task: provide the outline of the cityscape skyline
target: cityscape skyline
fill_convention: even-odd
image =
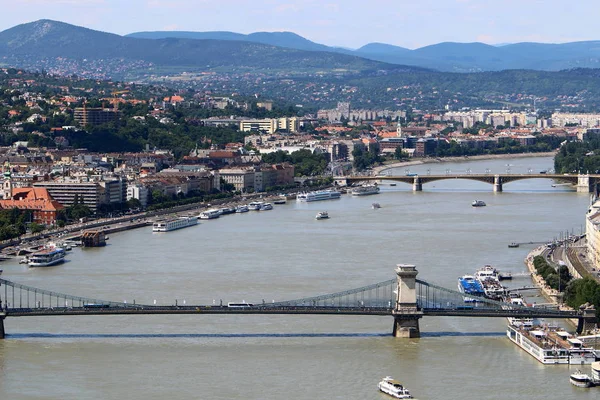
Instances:
[[[25,23],[41,19],[51,19],[96,30],[122,35],[142,31],[228,31],[247,34],[255,32],[293,32],[316,43],[355,49],[374,41],[413,49],[442,42],[480,42],[493,45],[522,42],[561,43],[599,39],[595,29],[595,17],[600,9],[600,3],[584,0],[566,6],[558,0],[505,0],[500,8],[497,3],[490,0],[457,0],[441,3],[436,0],[401,0],[372,0],[368,6],[357,0],[319,2],[315,0],[259,0],[252,2],[241,0],[224,0],[220,2],[205,0],[132,0],[125,2],[118,0],[14,0],[4,5],[0,21],[0,31]],[[577,21],[577,31],[564,21]]]

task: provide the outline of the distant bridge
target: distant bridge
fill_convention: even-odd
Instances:
[[[327,315],[388,315],[394,317],[394,335],[398,337],[420,337],[418,320],[424,316],[497,317],[536,318],[575,318],[580,320],[579,329],[584,329],[587,323],[593,323],[591,316],[574,311],[565,311],[549,308],[520,306],[477,297],[468,296],[478,301],[466,303],[462,293],[431,284],[416,278],[418,272],[414,266],[399,264],[396,269],[397,278],[371,285],[345,291],[287,301],[270,303],[243,303],[224,305],[150,305],[122,303],[64,294],[23,285],[0,278],[0,339],[5,337],[4,319],[10,317],[46,316],[107,315],[162,314],[193,314],[200,315],[223,314],[298,314]]]
[[[425,175],[412,174],[408,175],[388,175],[366,176],[354,176],[340,177],[336,178],[336,182],[345,184],[351,186],[357,183],[372,181],[397,181],[413,185],[413,191],[421,191],[424,184],[441,180],[448,180],[465,179],[483,182],[493,185],[494,192],[502,192],[504,184],[520,180],[529,179],[549,179],[558,180],[576,186],[578,192],[590,192],[597,193],[597,188],[600,181],[600,174],[493,174],[449,174]]]

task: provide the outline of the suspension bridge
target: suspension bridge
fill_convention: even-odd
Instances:
[[[199,315],[222,314],[266,314],[361,315],[390,316],[394,318],[393,335],[397,337],[420,337],[419,319],[426,316],[485,317],[544,318],[573,318],[579,320],[578,333],[596,323],[593,315],[577,311],[567,311],[543,307],[532,307],[510,304],[481,297],[469,296],[469,302],[465,302],[465,297],[463,293],[438,286],[416,278],[418,273],[415,265],[397,264],[396,278],[359,288],[333,293],[280,302],[234,303],[215,305],[151,305],[108,301],[59,293],[16,283],[0,278],[0,339],[5,337],[4,319],[11,317],[54,316],[159,314],[194,314]]]

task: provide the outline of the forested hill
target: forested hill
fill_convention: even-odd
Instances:
[[[279,71],[290,73],[297,71],[314,71],[342,73],[358,73],[366,71],[412,69],[343,54],[327,52],[315,52],[274,46],[255,42],[226,40],[170,38],[152,40],[121,36],[80,27],[56,21],[42,20],[17,26],[0,33],[0,61],[11,66],[33,69],[37,68],[60,68],[61,64],[93,62],[96,67],[110,70],[111,77],[119,77],[133,72],[136,68],[163,67],[209,71],[223,69],[252,72]]]

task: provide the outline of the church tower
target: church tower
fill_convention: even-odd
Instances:
[[[3,168],[3,173],[4,181],[2,185],[2,191],[1,195],[2,199],[7,200],[11,199],[12,197],[12,188],[11,169],[10,165],[7,160],[4,165]]]

